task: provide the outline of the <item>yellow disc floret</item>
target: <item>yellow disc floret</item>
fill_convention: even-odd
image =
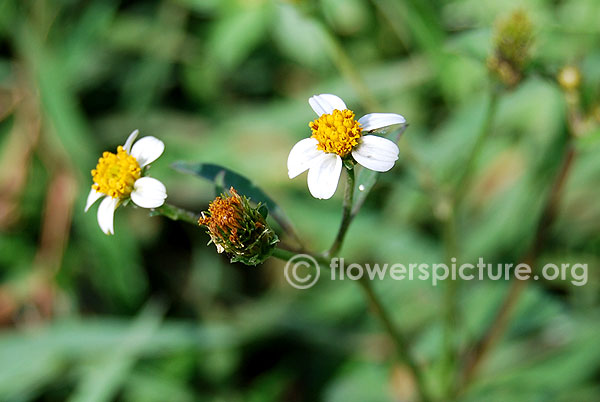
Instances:
[[[91,187],[97,191],[113,198],[127,198],[131,193],[133,189],[135,181],[141,177],[141,169],[135,157],[128,154],[121,145],[119,146],[116,154],[109,152],[104,152],[97,165],[91,172],[94,183]]]
[[[355,119],[355,113],[347,109],[341,111],[336,109],[330,114],[324,114],[308,124],[312,131],[312,138],[315,138],[318,142],[317,148],[327,153],[334,153],[344,157],[350,153],[353,148],[357,145],[361,135],[362,130],[359,123]]]

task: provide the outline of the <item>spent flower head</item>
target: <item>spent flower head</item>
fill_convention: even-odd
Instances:
[[[263,262],[270,256],[279,238],[266,222],[266,208],[262,208],[260,203],[255,209],[250,204],[247,197],[239,195],[232,186],[227,194],[222,194],[210,203],[208,211],[201,214],[198,224],[207,227],[209,234],[219,253],[226,252],[231,258],[231,262],[241,262],[247,265],[257,265]]]
[[[308,124],[312,133],[310,138],[304,139],[295,144],[290,152],[287,163],[289,179],[293,178],[308,170],[308,186],[311,193],[315,198],[328,199],[333,196],[337,188],[343,165],[343,160],[355,161],[366,168],[374,171],[383,172],[390,170],[398,159],[399,149],[395,143],[385,138],[374,135],[364,135],[367,132],[406,122],[403,116],[391,113],[377,113],[367,114],[356,121],[354,112],[348,109],[342,99],[332,94],[313,95],[309,100],[309,104],[319,117]]]
[[[521,81],[525,67],[529,61],[533,39],[533,26],[526,12],[522,10],[516,10],[508,18],[502,19],[497,23],[494,38],[494,52],[488,59],[488,66],[491,71],[495,73],[504,84],[509,87],[514,87]]]
[[[144,177],[145,170],[149,164],[157,159],[164,152],[164,143],[156,138],[151,136],[145,137],[134,143],[140,131],[136,130],[130,134],[123,146],[119,146],[116,153],[104,152],[97,165],[91,172],[93,183],[87,200],[85,209],[86,213],[94,203],[102,198],[97,215],[98,223],[102,231],[107,234],[114,234],[114,212],[119,205],[130,200],[135,204],[144,208],[156,208],[162,206],[167,196],[165,187],[159,180],[149,177]]]

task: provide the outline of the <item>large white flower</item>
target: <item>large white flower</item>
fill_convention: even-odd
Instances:
[[[137,205],[144,208],[156,208],[162,206],[167,196],[165,187],[159,180],[149,177],[143,177],[144,168],[158,158],[163,152],[165,147],[163,142],[152,136],[145,137],[134,143],[140,131],[136,130],[129,135],[124,145],[117,148],[117,153],[104,152],[95,169],[91,171],[94,183],[87,199],[85,213],[97,200],[104,198],[99,206],[97,217],[100,228],[106,234],[114,234],[114,213],[117,207],[124,201],[130,199]]]
[[[312,131],[312,137],[297,142],[290,152],[287,163],[290,180],[308,169],[308,186],[311,193],[315,198],[324,199],[330,199],[336,191],[343,165],[342,159],[351,157],[361,165],[371,170],[382,172],[390,170],[398,158],[399,150],[395,143],[387,139],[374,135],[364,135],[362,133],[394,125],[406,123],[404,117],[398,114],[386,113],[376,113],[368,114],[356,121],[354,112],[348,110],[342,99],[332,94],[313,95],[309,100],[309,104],[319,117],[309,124]]]

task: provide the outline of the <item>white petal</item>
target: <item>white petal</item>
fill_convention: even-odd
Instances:
[[[318,141],[314,138],[307,138],[296,143],[290,152],[287,163],[288,171],[288,175],[290,179],[294,178],[305,171],[310,168],[312,164],[317,158],[323,154],[323,151],[318,150],[317,147]]]
[[[337,96],[332,94],[319,94],[321,95],[316,95],[309,98],[309,104],[319,117],[323,114],[331,114],[332,111],[336,109],[341,111],[347,108],[343,100]]]
[[[134,182],[134,188],[131,194],[132,201],[137,205],[144,208],[157,208],[164,204],[164,202],[167,197],[165,186],[159,180],[149,177],[142,177]]]
[[[106,196],[99,206],[97,216],[98,223],[102,231],[106,234],[114,234],[114,212],[118,204],[119,199]]]
[[[141,139],[134,144],[130,154],[135,157],[140,166],[143,167],[152,162],[156,160],[163,152],[165,147],[164,143],[160,140],[152,136],[148,136]]]
[[[85,212],[87,212],[92,205],[99,199],[104,196],[105,196],[105,194],[97,192],[96,190],[92,188],[89,194],[87,199],[85,208]]]
[[[324,199],[328,199],[333,196],[337,188],[342,168],[342,160],[339,155],[331,153],[323,153],[310,168],[308,174],[308,186],[311,193],[315,198]]]
[[[404,117],[400,115],[391,113],[372,113],[361,117],[358,121],[360,124],[362,129],[366,131],[370,131],[398,124],[404,124],[406,121]]]
[[[129,153],[131,152],[131,147],[133,143],[137,137],[139,133],[139,130],[136,129],[129,135],[123,147],[126,152]]]
[[[361,143],[352,151],[352,155],[357,162],[368,169],[380,172],[384,172],[389,170],[393,167],[395,162],[398,158],[399,150],[397,145],[393,142],[387,139],[373,135],[366,135],[361,138]]]

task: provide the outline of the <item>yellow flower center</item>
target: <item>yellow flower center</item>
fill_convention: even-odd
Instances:
[[[360,138],[362,130],[359,123],[355,119],[355,113],[347,109],[341,111],[336,109],[330,114],[324,114],[308,124],[312,131],[312,138],[317,139],[318,143],[317,148],[325,152],[338,154],[339,156],[344,157],[350,153],[353,148],[357,145]]]
[[[141,177],[141,169],[135,157],[131,156],[124,150],[122,146],[119,146],[116,154],[109,152],[104,152],[97,165],[91,172],[94,183],[91,187],[97,191],[113,198],[127,198],[131,193],[133,189],[135,181]]]

